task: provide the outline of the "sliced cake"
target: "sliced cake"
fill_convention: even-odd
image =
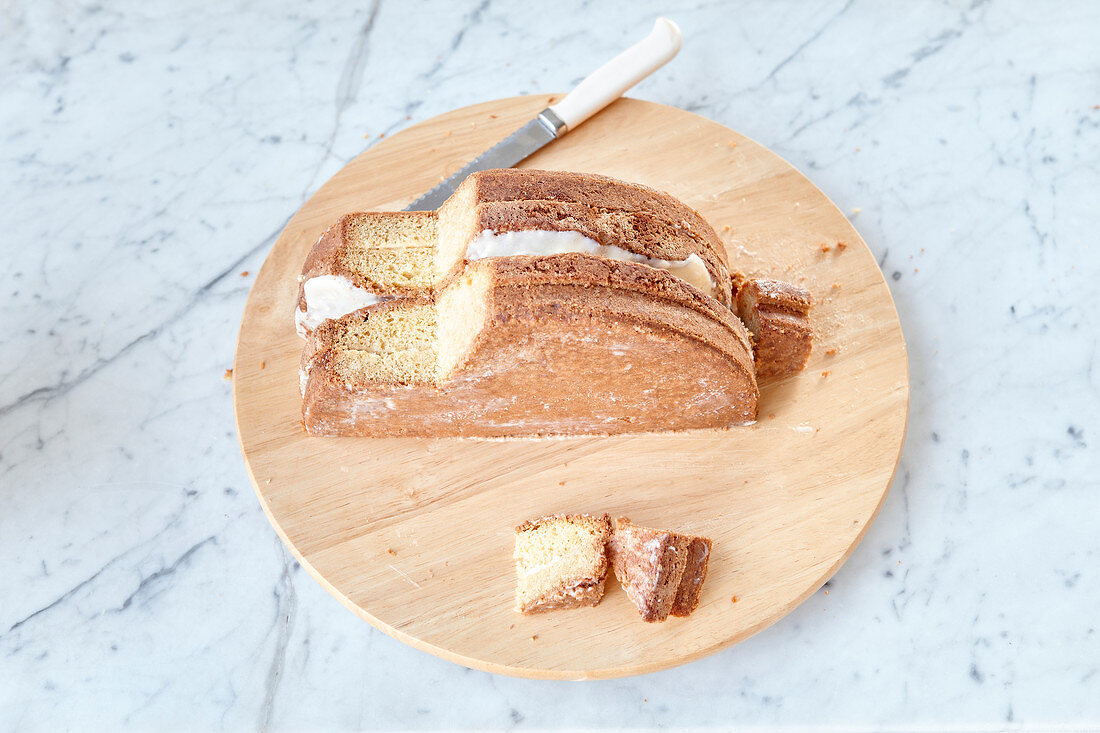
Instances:
[[[609,546],[612,564],[617,579],[645,622],[664,621],[669,615],[686,616],[698,606],[700,590],[706,575],[711,544],[709,539],[669,531],[635,526],[626,518],[617,518]]]
[[[666,271],[729,307],[733,304],[725,249],[713,229],[699,214],[670,195],[643,186],[590,174],[509,169],[484,171],[470,175],[437,212],[385,212],[348,214],[323,235],[307,257],[300,280],[295,326],[303,337],[327,319],[337,318],[358,308],[394,297],[429,297],[461,272],[470,261],[518,256],[548,256],[577,253],[639,264]]]
[[[550,516],[527,522],[515,528],[514,556],[517,575],[516,610],[524,614],[551,610],[597,605],[603,597],[608,565],[606,548],[610,533],[610,521],[608,515],[597,517],[582,514]]]
[[[805,367],[812,349],[813,330],[808,317],[811,304],[810,293],[804,289],[789,283],[767,279],[755,279],[738,282],[735,296],[737,313],[754,336],[755,370],[759,379],[783,377],[797,373]]]
[[[309,336],[302,358],[303,421],[313,435],[453,437],[529,437],[549,435],[606,434],[741,425],[755,420],[758,399],[749,333],[729,308],[661,269],[587,255],[521,256],[474,261],[431,301],[396,298],[323,323]]]

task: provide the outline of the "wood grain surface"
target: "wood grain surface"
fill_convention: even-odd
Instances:
[[[733,269],[799,282],[813,293],[817,342],[804,374],[762,387],[760,420],[751,428],[544,441],[311,438],[301,430],[297,369],[302,345],[292,328],[298,275],[307,251],[327,227],[348,211],[399,209],[544,108],[551,98],[543,95],[500,100],[452,111],[382,141],[338,172],[291,219],[266,260],[249,296],[240,331],[234,370],[234,396],[240,442],[257,494],[274,527],[305,568],[346,606],[382,631],[418,648],[470,667],[526,677],[582,679],[633,675],[681,664],[727,647],[774,623],[822,585],[850,554],[879,510],[897,465],[908,414],[908,378],[905,346],[890,293],[875,260],[846,218],[813,184],[779,157],[728,128],[682,110],[631,99],[620,100],[573,132],[525,161],[525,166],[600,173],[666,190],[702,212],[726,243]],[[698,610],[687,618],[645,625],[613,579],[600,606],[524,617],[513,611],[512,527],[527,519],[554,512],[604,512],[712,538],[714,549]]]

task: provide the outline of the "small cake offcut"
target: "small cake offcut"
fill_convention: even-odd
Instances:
[[[754,337],[755,370],[758,379],[791,376],[805,367],[812,349],[813,331],[808,316],[812,301],[809,292],[802,288],[786,282],[766,279],[745,280],[734,277],[736,312]]]
[[[615,520],[615,526],[610,543],[611,562],[617,579],[645,622],[663,621],[670,615],[687,616],[697,607],[702,584],[706,576],[711,545],[710,539],[664,530],[641,527],[631,524],[629,519],[622,517]]]
[[[516,528],[514,556],[517,575],[516,610],[525,614],[551,610],[597,605],[603,597],[608,566],[607,545],[611,531],[609,515],[595,516],[580,514],[549,516],[526,522]]]

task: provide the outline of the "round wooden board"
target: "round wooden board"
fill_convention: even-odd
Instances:
[[[762,386],[760,421],[741,429],[541,441],[312,438],[301,430],[297,369],[302,343],[292,329],[298,274],[309,249],[327,227],[350,211],[399,209],[543,109],[551,98],[543,95],[500,100],[455,110],[383,140],[335,175],[293,217],[273,247],[252,289],[241,324],[234,371],[235,408],[242,450],[261,503],[277,531],[306,569],[350,609],[392,637],[460,664],[493,672],[540,678],[606,678],[654,671],[690,661],[733,644],[774,623],[822,585],[851,553],[879,509],[896,468],[907,420],[908,378],[905,346],[890,293],[871,253],[842,213],[807,179],[772,152],[729,129],[686,111],[625,98],[527,160],[524,166],[600,173],[666,190],[700,211],[716,227],[737,270],[795,281],[812,291],[817,338],[808,368],[795,378]],[[713,539],[713,553],[699,608],[692,616],[645,624],[612,578],[600,606],[524,617],[514,612],[513,527],[527,519],[560,511],[627,515],[637,524],[678,529]]]

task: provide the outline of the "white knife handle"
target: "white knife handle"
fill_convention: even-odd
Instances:
[[[561,101],[549,107],[570,130],[579,125],[618,98],[626,91],[669,61],[676,55],[681,46],[681,33],[679,27],[668,18],[657,18],[653,29],[647,37],[616,56],[587,77]]]

